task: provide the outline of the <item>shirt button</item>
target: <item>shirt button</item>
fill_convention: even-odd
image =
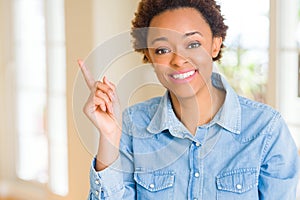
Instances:
[[[97,185],[101,184],[100,183],[99,180],[96,180],[95,183]]]
[[[236,187],[239,191],[240,190],[242,189],[242,185],[241,184],[237,184]]]
[[[149,187],[153,189],[155,186],[154,184],[150,184]]]
[[[197,179],[200,175],[197,171],[194,175]]]
[[[197,141],[195,145],[198,147],[200,146],[200,143],[198,142]]]

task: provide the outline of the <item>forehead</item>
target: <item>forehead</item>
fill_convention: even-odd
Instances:
[[[162,13],[156,16],[152,19],[150,23],[149,36],[160,35],[165,34],[170,35],[174,35],[183,34],[194,31],[198,31],[204,36],[210,37],[212,34],[210,27],[199,11],[194,8],[179,8],[177,9],[169,10]]]

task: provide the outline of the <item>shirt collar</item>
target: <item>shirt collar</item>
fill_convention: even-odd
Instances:
[[[217,88],[225,90],[226,94],[225,100],[223,105],[210,123],[203,126],[209,126],[216,123],[231,132],[236,134],[240,134],[241,128],[241,109],[239,101],[238,96],[225,79],[224,77],[217,73],[212,73],[212,84]],[[149,132],[154,134],[162,132],[165,130],[169,130],[170,133],[174,136],[184,138],[189,132],[185,126],[179,121],[174,112],[172,106],[168,92],[162,97],[156,112],[147,128]]]
[[[164,131],[165,130],[169,130],[170,133],[174,136],[181,138],[183,138],[183,133],[189,134],[188,133],[188,131],[184,125],[179,121],[174,112],[172,106],[169,94],[169,92],[166,92],[164,96],[162,98],[160,102],[156,112],[153,117],[148,126],[147,129],[150,133],[159,133]]]
[[[219,110],[212,121],[213,124],[214,122],[218,124],[229,131],[234,133],[236,134],[240,134],[241,130],[241,107],[238,95],[236,93],[226,80],[224,77],[217,73],[213,73],[212,76],[212,84],[217,88],[225,90],[226,93],[225,100],[222,107]]]

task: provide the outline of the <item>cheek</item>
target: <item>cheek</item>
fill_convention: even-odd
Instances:
[[[157,64],[158,63],[154,64],[153,63],[154,71],[155,73],[158,78],[160,79],[165,76],[167,67],[163,66],[165,65]]]
[[[198,53],[195,57],[194,55],[191,59],[192,64],[198,69],[198,70],[202,80],[205,80],[205,82],[210,79],[211,73],[212,75],[213,64],[212,57],[210,56],[205,52],[200,52],[202,53]]]
[[[158,79],[162,85],[166,86],[166,85],[168,82],[168,72],[167,74],[168,67],[167,67],[164,65],[157,64],[153,64],[154,70],[155,73]]]
[[[152,61],[152,63],[155,63],[157,65],[163,65],[161,66],[160,67],[169,65],[172,57],[170,54],[165,54],[167,55],[163,55],[157,56],[159,55],[154,55],[151,57]]]
[[[212,56],[204,49],[200,49],[200,50],[194,53],[190,57],[190,59],[193,65],[194,65],[198,68],[207,69],[212,67],[212,61],[213,63]]]

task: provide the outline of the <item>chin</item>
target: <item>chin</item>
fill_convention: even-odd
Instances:
[[[183,88],[179,89],[177,88],[173,90],[169,89],[170,92],[178,99],[189,99],[194,98],[196,97],[196,93],[197,93],[193,88],[189,87],[190,88]]]

